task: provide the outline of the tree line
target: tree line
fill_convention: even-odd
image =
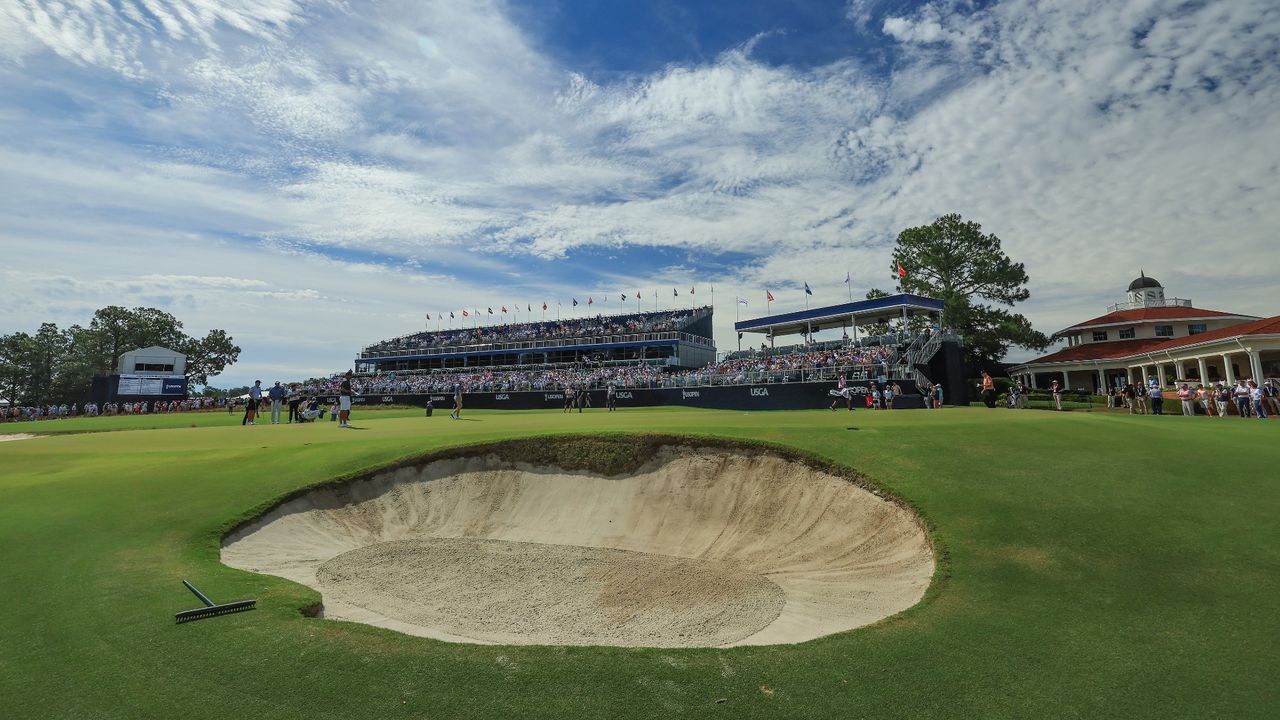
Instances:
[[[224,330],[212,329],[202,338],[184,333],[182,322],[171,314],[155,308],[109,306],[96,311],[87,327],[76,324],[60,330],[55,323],[44,323],[33,333],[17,332],[0,336],[0,398],[19,405],[84,402],[88,396],[94,376],[114,374],[121,355],[132,350],[152,346],[161,346],[186,355],[186,376],[189,386],[201,386],[237,360],[241,350]]]

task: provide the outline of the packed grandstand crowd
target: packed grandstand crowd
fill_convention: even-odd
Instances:
[[[103,416],[155,414],[171,413],[225,407],[226,399],[202,398],[188,398],[190,399],[163,401],[110,402],[99,405],[91,402],[85,404],[82,409],[78,403],[23,406],[0,407],[0,422],[43,420],[84,415],[88,417]]]
[[[886,376],[900,349],[888,337],[860,344],[841,341],[739,351],[697,369],[669,371],[665,366],[645,363],[607,364],[584,357],[582,362],[517,368],[475,368],[358,375],[352,381],[354,393],[383,395],[447,393],[460,386],[464,392],[489,392],[559,390],[571,388],[661,388],[834,379],[837,369],[855,366],[878,366],[876,376]],[[426,333],[385,341],[365,350],[397,350],[454,345],[595,336],[606,334],[678,331],[701,317],[702,310],[645,313]],[[74,404],[0,408],[0,421],[53,419],[78,415],[130,415],[207,409],[232,405],[244,400],[197,398],[187,400],[118,402],[80,407]],[[292,398],[333,394],[340,379],[341,372],[328,377],[284,384]]]
[[[386,352],[484,344],[534,341],[596,336],[680,331],[699,317],[699,311],[681,310],[613,316],[599,315],[594,317],[529,323],[504,324],[461,329],[423,332],[379,342],[366,347],[364,352]]]

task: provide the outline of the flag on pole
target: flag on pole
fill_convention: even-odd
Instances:
[[[673,296],[678,297],[678,290],[677,290],[673,288]]]
[[[455,316],[453,311],[450,311],[450,319],[455,319]]]
[[[625,302],[627,298],[626,294],[621,294],[621,298],[623,302]]]
[[[468,311],[464,309],[463,311],[462,309],[462,316],[465,317],[469,317],[469,315]]]
[[[546,302],[544,301],[542,305],[542,310],[545,311],[548,309],[548,306]]]
[[[804,286],[804,290],[806,294],[812,296],[813,294],[812,290],[811,289],[807,284],[805,281]]]
[[[575,297],[572,300],[572,306],[576,307],[579,304]]]
[[[527,312],[532,312],[531,305],[532,304],[527,304]],[[544,305],[544,311],[545,309],[545,303]]]
[[[901,263],[899,261],[898,266],[898,274],[900,278],[904,278],[907,276],[907,272]]]
[[[774,301],[774,297],[770,291],[766,290],[767,301],[770,302]]]
[[[846,285],[850,283],[850,276],[849,272],[846,273],[846,277],[844,280],[844,284],[847,284]]]
[[[642,299],[642,296],[640,291],[638,291],[636,296],[638,300],[639,299]]]
[[[743,298],[739,297],[737,299],[737,303],[743,306],[747,306],[749,305],[747,300]]]
[[[490,315],[494,314],[492,309],[493,308],[489,307],[487,309],[488,314]]]
[[[588,306],[594,305],[593,304],[593,298],[589,296],[588,303],[587,302]]]
[[[428,313],[426,313],[426,320],[428,320],[428,322],[431,318],[430,314]]]
[[[507,307],[505,306],[501,306],[501,312],[505,315],[508,311]]]
[[[691,287],[690,291],[689,292],[690,295],[694,295],[695,293],[696,287]]]

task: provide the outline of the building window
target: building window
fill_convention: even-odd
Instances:
[[[1108,333],[1105,331],[1093,331],[1092,336],[1093,342],[1100,342],[1108,340]]]
[[[174,364],[152,363],[135,363],[135,372],[172,372],[174,368]]]
[[[1156,325],[1154,329],[1156,337],[1173,337],[1173,325]]]
[[[1135,328],[1129,327],[1131,328],[1125,328],[1118,331],[1119,335],[1119,339],[1135,339]]]
[[[1188,331],[1189,335],[1192,335],[1204,333],[1207,331],[1207,324],[1188,324]]]

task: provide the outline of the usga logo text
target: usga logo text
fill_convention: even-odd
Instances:
[[[759,387],[761,388],[750,388],[750,395],[754,397],[768,397],[769,395],[768,388]]]
[[[495,401],[500,400],[509,400],[509,394],[503,393],[499,393],[494,396]]]
[[[621,391],[616,393],[616,399],[626,399],[628,400],[633,399],[633,392],[628,392]]]

